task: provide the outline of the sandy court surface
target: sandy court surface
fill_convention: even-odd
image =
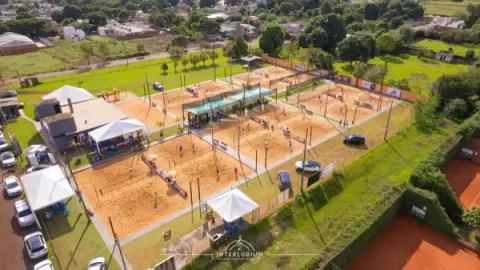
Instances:
[[[352,87],[339,84],[330,84],[330,86],[324,85],[318,87],[313,91],[308,91],[301,94],[299,98],[295,95],[289,97],[289,102],[296,104],[298,101],[308,109],[321,114],[325,113],[325,106],[327,106],[326,116],[339,120],[344,120],[346,112],[346,119],[351,123],[355,118],[355,121],[359,121],[375,113],[377,108],[380,96],[378,94],[370,93],[367,91]],[[373,109],[370,109],[359,105],[355,115],[355,109],[357,106],[355,103],[356,97],[363,102],[372,105]],[[382,108],[387,108],[394,99],[384,96],[382,103]],[[343,92],[344,101],[330,96],[329,95],[327,103],[327,93],[329,89],[331,94],[335,93],[337,95]]]
[[[474,163],[474,162],[462,159],[453,159],[450,163],[444,173],[445,173],[448,181],[451,187],[459,199],[460,203],[468,210],[474,206],[480,207],[480,164]],[[471,145],[463,147],[478,152],[480,152],[480,138],[476,138]]]
[[[139,153],[113,162],[80,172],[75,175],[81,189],[95,208],[95,213],[108,228],[108,215],[112,218],[115,229],[121,239],[181,209],[190,205],[190,198],[184,199],[175,191],[169,188],[165,181],[154,176],[148,176],[148,169],[145,163],[139,159]],[[200,177],[200,195],[204,198],[228,186],[237,180],[233,169],[237,166],[239,173],[239,178],[252,174],[252,170],[245,166],[241,167],[239,162],[219,150],[216,151],[216,164],[211,145],[194,135],[189,134],[151,147],[145,153],[150,154],[156,154],[159,158],[156,164],[165,171],[172,169],[178,172],[177,183],[189,193],[189,182],[192,181],[192,188],[194,202],[198,201],[197,177]],[[158,200],[155,208],[154,192],[157,192]],[[183,145],[183,153],[180,157],[179,146]],[[219,171],[219,177],[217,180],[216,171],[217,166]],[[195,144],[195,150],[192,149],[191,144]],[[128,172],[131,166],[133,173]],[[98,201],[95,189],[98,193],[99,199]]]
[[[381,270],[385,269],[394,270],[418,270],[422,269],[435,270],[451,270],[455,269],[468,270],[480,269],[480,259],[475,253],[467,249],[454,240],[442,235],[419,223],[410,217],[400,216],[387,226],[347,268],[349,270]]]
[[[124,102],[138,99],[138,96],[135,94],[129,91],[124,91],[119,93],[119,100],[116,102]]]
[[[240,152],[255,162],[256,152],[258,150],[258,161],[261,165],[265,163],[265,142],[268,140],[267,164],[271,164],[283,158],[292,152],[303,149],[303,144],[297,140],[293,139],[296,134],[302,141],[305,136],[305,129],[313,127],[312,139],[312,143],[322,138],[335,131],[335,127],[325,119],[303,114],[298,110],[286,105],[274,104],[268,104],[263,110],[259,107],[248,112],[248,117],[241,117],[240,124]],[[219,140],[236,149],[238,146],[238,131],[236,118],[230,117],[214,124],[214,138]],[[255,117],[267,116],[270,121],[268,129],[256,121],[250,119],[250,115]],[[282,128],[287,125],[292,131],[292,137],[284,136]],[[207,127],[203,130],[211,133],[211,127]],[[292,142],[292,148],[289,144],[290,138]],[[274,129],[270,128],[273,124]]]
[[[176,90],[165,92],[165,103],[169,112],[177,116],[182,116],[182,104],[193,103],[191,102],[199,101],[207,97],[207,93],[212,96],[226,92],[236,90],[240,87],[231,86],[227,83],[220,80],[215,81],[209,81],[197,84],[198,88],[198,97],[193,96],[193,94],[186,91],[185,89],[181,90]],[[152,96],[152,101],[158,105],[159,107],[163,107],[164,102],[163,95],[159,94]]]
[[[232,77],[233,81],[238,84],[247,84],[249,80],[251,85],[260,83],[262,87],[273,89],[277,89],[280,91],[285,90],[289,83],[280,81],[275,83],[271,85],[269,83],[270,80],[278,79],[287,76],[293,76],[296,72],[280,67],[274,66],[267,67],[251,71],[249,76],[248,72],[236,75]],[[298,81],[302,82],[310,78],[313,78],[313,76],[306,74],[299,76]],[[292,79],[288,79],[293,83],[295,82],[295,77],[290,78]]]
[[[154,130],[159,129],[157,122],[161,121],[165,125],[169,125],[177,123],[173,117],[164,113],[161,109],[150,106],[148,100],[140,99],[115,105],[126,114],[131,118],[137,119],[147,125],[150,130]]]

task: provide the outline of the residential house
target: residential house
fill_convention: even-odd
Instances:
[[[125,39],[141,37],[151,37],[157,35],[158,31],[154,30],[147,25],[139,22],[122,24],[112,19],[107,25],[98,28],[98,34],[101,36],[106,36],[116,38]]]
[[[293,37],[297,37],[302,33],[304,28],[305,28],[305,24],[303,23],[284,23],[286,24],[281,24],[282,29],[291,36]]]
[[[435,57],[437,60],[446,62],[451,63],[454,58],[454,52],[452,51],[440,51],[436,53]]]
[[[34,52],[38,50],[36,43],[26,36],[9,32],[0,35],[0,53],[3,55],[11,55],[22,54],[30,52]]]

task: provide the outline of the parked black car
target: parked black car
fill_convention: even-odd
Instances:
[[[152,85],[153,89],[157,90],[158,91],[163,91],[164,89],[163,85],[157,82],[154,82]]]
[[[280,191],[283,191],[291,187],[291,182],[289,173],[286,171],[279,171],[277,177],[279,181],[280,186],[279,184]]]
[[[365,137],[362,135],[354,134],[350,134],[352,135],[345,136],[343,142],[344,144],[349,145],[347,144],[364,145],[365,143]]]

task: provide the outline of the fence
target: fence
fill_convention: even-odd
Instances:
[[[259,208],[253,210],[250,216],[251,217],[245,217],[245,220],[251,224],[255,224],[262,220],[263,219],[268,217],[272,214],[276,213],[276,211],[280,209],[289,199],[292,193],[291,189],[286,189],[279,194],[275,200],[270,201],[270,200],[266,203],[259,205]]]
[[[276,66],[279,66],[288,69],[294,69],[294,67],[297,67],[297,70],[300,70],[299,66],[303,66],[303,70],[300,71],[307,71],[312,70],[312,67],[310,66],[305,67],[304,65],[300,65],[293,62],[291,64],[290,61],[289,61],[282,59],[271,57],[267,55],[263,55],[262,58],[263,61],[267,62]]]

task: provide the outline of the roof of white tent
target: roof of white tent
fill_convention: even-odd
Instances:
[[[236,220],[251,212],[253,210],[259,207],[257,203],[256,203],[241,191],[237,189],[233,189],[215,198],[208,201],[207,204],[223,218],[227,222],[231,222]]]
[[[21,176],[21,180],[23,184],[26,196],[30,206],[35,211],[47,207],[74,196],[75,194],[67,179],[58,165],[56,165],[32,173]]]
[[[147,130],[147,127],[143,123],[138,120],[134,119],[126,119],[122,120],[117,120],[110,123],[94,130],[89,133],[90,138],[97,142],[105,141],[110,139],[134,132],[141,130]]]
[[[55,98],[59,101],[62,106],[68,104],[68,99],[70,99],[72,103],[76,103],[88,100],[94,99],[97,98],[86,90],[82,88],[75,87],[67,85],[65,85],[42,97],[44,100],[49,99]]]

